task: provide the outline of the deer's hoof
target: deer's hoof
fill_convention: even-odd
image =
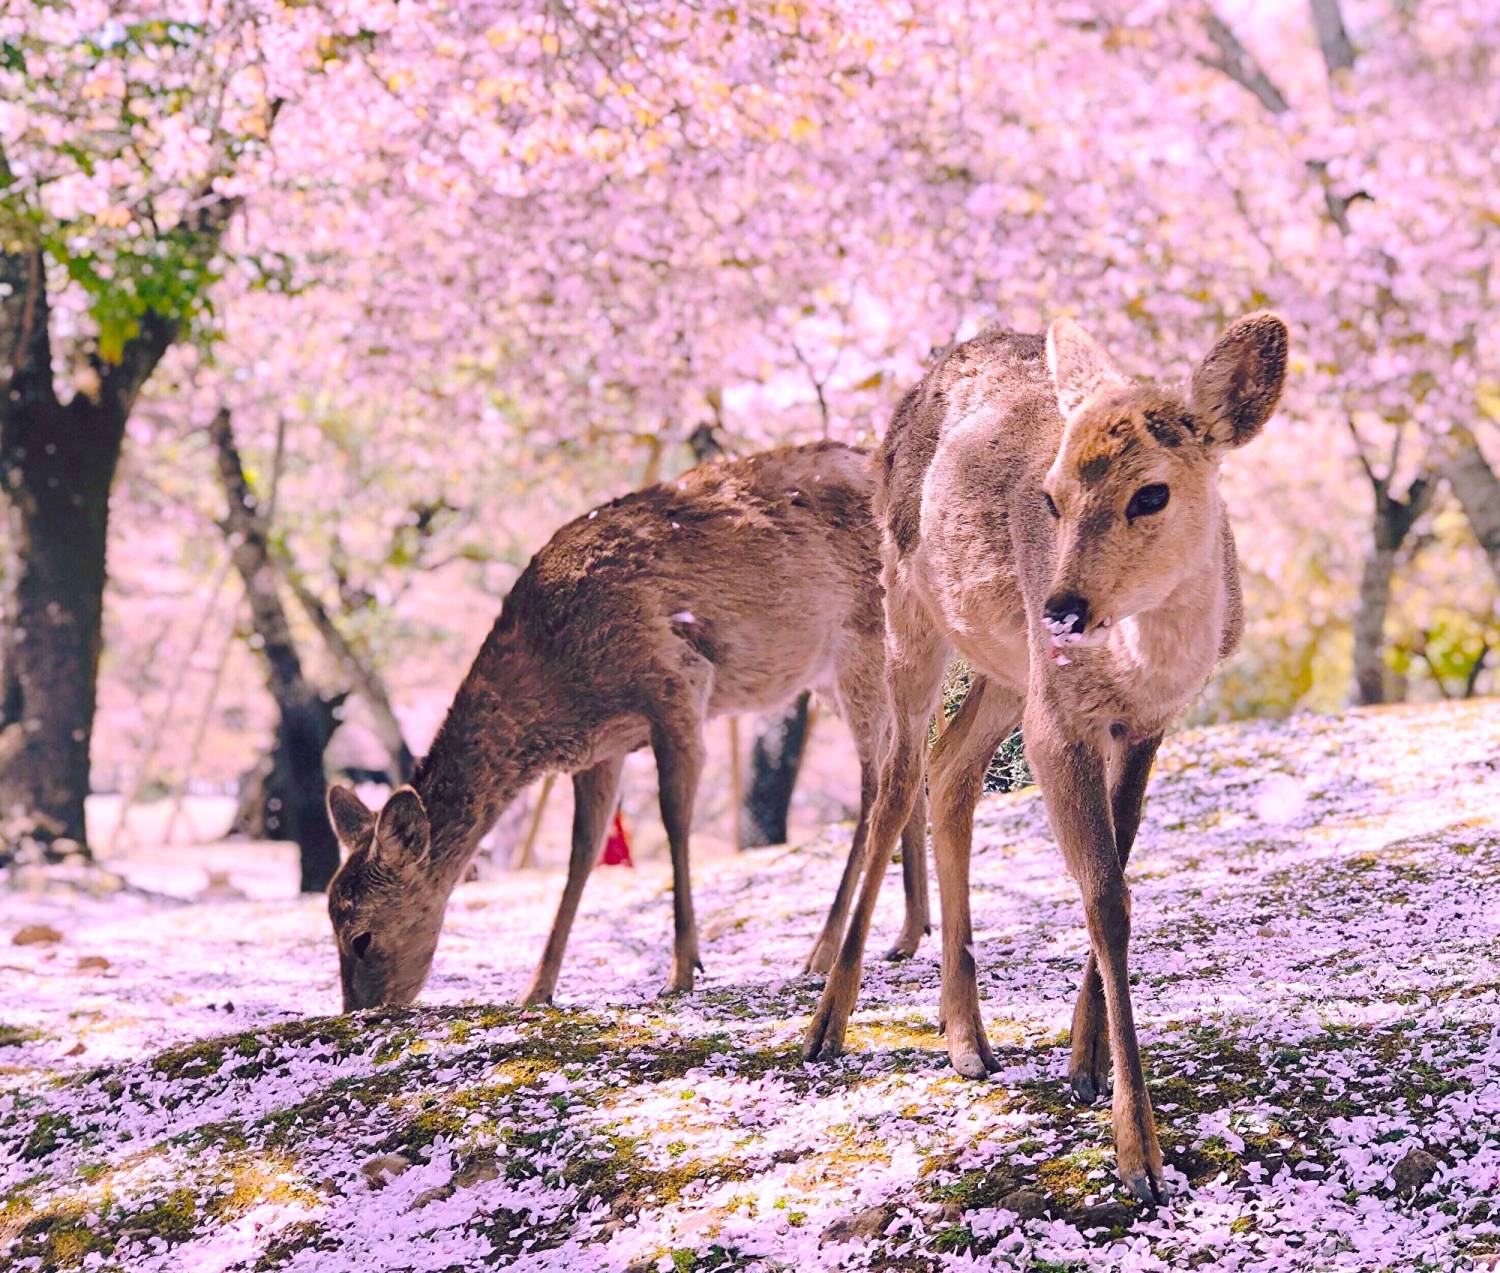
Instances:
[[[843,1054],[847,1026],[859,987],[859,974],[857,968],[852,976],[844,967],[833,972],[826,984],[817,1009],[804,1037],[803,1054],[805,1060],[829,1060]]]
[[[834,965],[834,955],[838,953],[831,942],[818,942],[807,958],[807,963],[802,964],[802,972],[809,976],[827,976]]]
[[[948,1051],[951,1064],[959,1074],[972,1079],[984,1079],[988,1074],[1000,1068],[988,1043],[983,1026],[976,1011],[966,1015],[967,1019],[949,1017],[945,1019]]]
[[[1125,1188],[1140,1202],[1151,1205],[1166,1203],[1170,1193],[1164,1174],[1160,1146],[1149,1104],[1133,1105],[1128,1099],[1122,1103],[1117,1094],[1113,1122],[1118,1171]]]
[[[902,933],[894,944],[887,952],[885,957],[888,961],[895,962],[906,960],[913,957],[920,945],[922,935],[920,931],[914,934]]]
[[[1170,1190],[1160,1168],[1154,1168],[1143,1164],[1129,1171],[1122,1168],[1121,1173],[1122,1182],[1129,1193],[1145,1205],[1160,1205],[1166,1203],[1170,1197]]]
[[[673,974],[663,986],[659,993],[660,997],[669,997],[677,995],[689,994],[693,991],[695,982],[693,967],[690,965],[681,970],[674,970]]]
[[[847,1023],[846,1019],[837,1019],[831,1011],[821,1004],[804,1037],[803,1056],[806,1061],[831,1061],[843,1054],[844,1039]]]
[[[1098,1074],[1091,1070],[1081,1070],[1070,1075],[1069,1084],[1075,1100],[1081,1104],[1092,1105],[1103,1099],[1109,1099],[1112,1091],[1112,1084],[1108,1074]]]

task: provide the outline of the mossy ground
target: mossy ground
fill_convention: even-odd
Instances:
[[[0,1037],[12,1069],[0,1101],[0,1268],[51,1270],[480,1268],[662,1270],[989,1267],[1057,1273],[1094,1269],[1457,1270],[1491,1267],[1500,1248],[1500,825],[1500,778],[1475,762],[1500,753],[1494,708],[1197,731],[1174,740],[1163,761],[1135,865],[1133,965],[1141,1040],[1174,1199],[1166,1208],[1142,1208],[1117,1186],[1108,1106],[1079,1107],[1066,1089],[1067,1028],[1084,946],[1075,892],[1058,867],[1034,792],[991,799],[979,812],[974,892],[981,993],[1001,1071],[983,1084],[955,1077],[936,1032],[937,940],[905,964],[870,959],[846,1057],[805,1066],[796,1046],[819,985],[795,974],[839,867],[837,842],[749,856],[700,873],[698,909],[719,935],[703,952],[713,973],[695,995],[658,1000],[670,906],[661,873],[601,874],[577,927],[558,1008],[520,1010],[475,992],[518,989],[547,922],[557,882],[502,881],[455,908],[428,1006],[348,1017],[286,1012],[288,985],[315,1001],[331,969],[316,908],[268,920],[235,993],[238,1030],[170,1011],[196,984],[171,968],[209,960],[210,940],[180,953],[191,917],[134,924],[142,967],[111,951],[121,979],[87,1003],[90,1014],[157,996],[156,1032],[105,1064],[65,1061],[69,1013],[28,1020],[18,1002],[0,1005],[18,1038]],[[1260,783],[1266,773],[1299,774],[1298,807],[1266,811]],[[1397,1187],[1395,1165],[1418,1147],[1436,1157],[1438,1173],[1418,1189]],[[900,921],[894,883],[876,923],[884,934]],[[1033,1194],[1043,1214],[1021,1222],[1005,1204]]]

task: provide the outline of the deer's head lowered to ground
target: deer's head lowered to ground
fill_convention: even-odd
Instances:
[[[335,786],[328,792],[328,811],[346,858],[329,887],[328,904],[339,954],[344,1010],[381,1006],[402,1006],[414,1000],[428,977],[440,930],[448,892],[433,877],[430,858],[430,829],[426,811],[417,792],[408,786],[395,790],[377,816],[347,787]]]

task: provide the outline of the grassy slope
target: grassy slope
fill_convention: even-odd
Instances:
[[[803,1066],[795,1045],[819,987],[795,974],[838,871],[843,839],[711,865],[697,884],[710,977],[687,999],[654,998],[666,965],[669,904],[661,871],[600,872],[575,931],[558,1010],[522,1011],[502,1004],[523,982],[555,898],[556,880],[501,881],[457,898],[428,1007],[353,1018],[293,1015],[331,1004],[332,958],[316,904],[247,903],[122,914],[108,906],[70,911],[58,946],[13,948],[0,1004],[0,1267],[146,1269],[742,1268],[1327,1269],[1445,1270],[1492,1266],[1500,1249],[1500,707],[1491,702],[1195,731],[1174,739],[1160,764],[1134,869],[1136,1005],[1175,1201],[1154,1214],[1125,1201],[1114,1184],[1107,1109],[1072,1106],[1065,1088],[1066,1028],[1084,947],[1080,913],[1032,791],[990,800],[980,810],[975,876],[976,932],[988,1021],[1004,1070],[983,1085],[953,1078],[935,1031],[936,941],[905,965],[872,960],[845,1059]],[[1439,1167],[1423,1188],[1401,1187],[1420,1147]],[[900,900],[893,881],[877,924],[893,934]]]

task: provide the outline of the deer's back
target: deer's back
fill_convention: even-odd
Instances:
[[[677,479],[622,497],[561,528],[528,565],[509,596],[500,624],[591,702],[628,700],[645,681],[678,662],[685,647],[713,664],[715,711],[772,702],[820,680],[850,640],[878,641],[882,622],[878,573],[878,534],[869,509],[873,481],[865,451],[826,442],[700,466]]]
[[[1006,483],[1055,451],[1062,423],[1047,386],[1044,337],[996,328],[945,350],[898,406],[878,452],[879,481],[874,499],[878,517],[900,555],[910,554],[921,540],[922,492],[940,444],[966,426],[988,421],[982,457],[988,480]]]

